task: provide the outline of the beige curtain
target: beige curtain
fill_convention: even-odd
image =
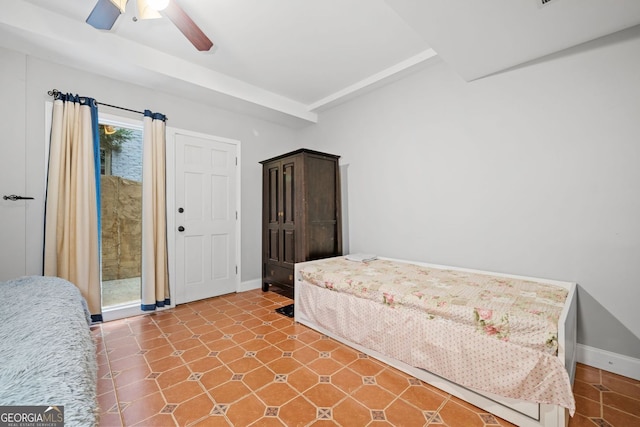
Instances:
[[[152,310],[170,304],[167,251],[165,172],[165,158],[166,134],[165,117],[161,114],[146,110],[143,119],[143,177],[142,218],[142,310]]]
[[[101,320],[100,262],[99,257],[99,230],[95,163],[96,155],[94,148],[97,144],[95,140],[97,128],[97,108],[94,99],[61,94],[54,102],[51,134],[46,206],[44,258],[44,275],[64,278],[77,286],[86,300],[94,320]]]

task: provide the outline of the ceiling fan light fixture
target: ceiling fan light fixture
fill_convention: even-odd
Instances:
[[[165,9],[168,5],[170,0],[147,0],[148,5],[153,9],[157,11],[160,11]]]
[[[137,0],[138,12],[138,19],[157,19],[162,17],[158,12],[158,11],[151,7],[147,0]]]

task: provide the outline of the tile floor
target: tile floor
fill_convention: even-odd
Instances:
[[[123,426],[326,426],[332,425],[347,426],[511,426],[511,424],[381,363],[274,312],[275,308],[291,303],[291,299],[277,293],[255,290],[186,304],[163,312],[105,323],[92,328],[97,344],[99,370],[98,389],[102,427]],[[574,389],[577,401],[578,415],[571,420],[570,426],[640,426],[640,383],[579,364]]]

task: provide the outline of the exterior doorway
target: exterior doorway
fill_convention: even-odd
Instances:
[[[142,122],[137,125],[103,117],[101,115],[99,123],[100,138],[101,178],[101,245],[102,305],[103,311],[111,311],[140,305],[141,285],[142,180]]]

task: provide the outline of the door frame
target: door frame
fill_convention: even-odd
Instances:
[[[167,186],[166,190],[167,224],[168,263],[171,300],[171,307],[175,307],[178,293],[176,271],[176,252],[177,248],[176,235],[176,204],[175,200],[176,194],[176,135],[182,135],[236,145],[236,157],[237,161],[236,174],[236,207],[237,217],[235,225],[236,241],[235,259],[238,272],[235,276],[235,292],[239,292],[241,281],[241,221],[242,217],[241,212],[241,141],[233,139],[167,126],[166,131],[166,180]]]

